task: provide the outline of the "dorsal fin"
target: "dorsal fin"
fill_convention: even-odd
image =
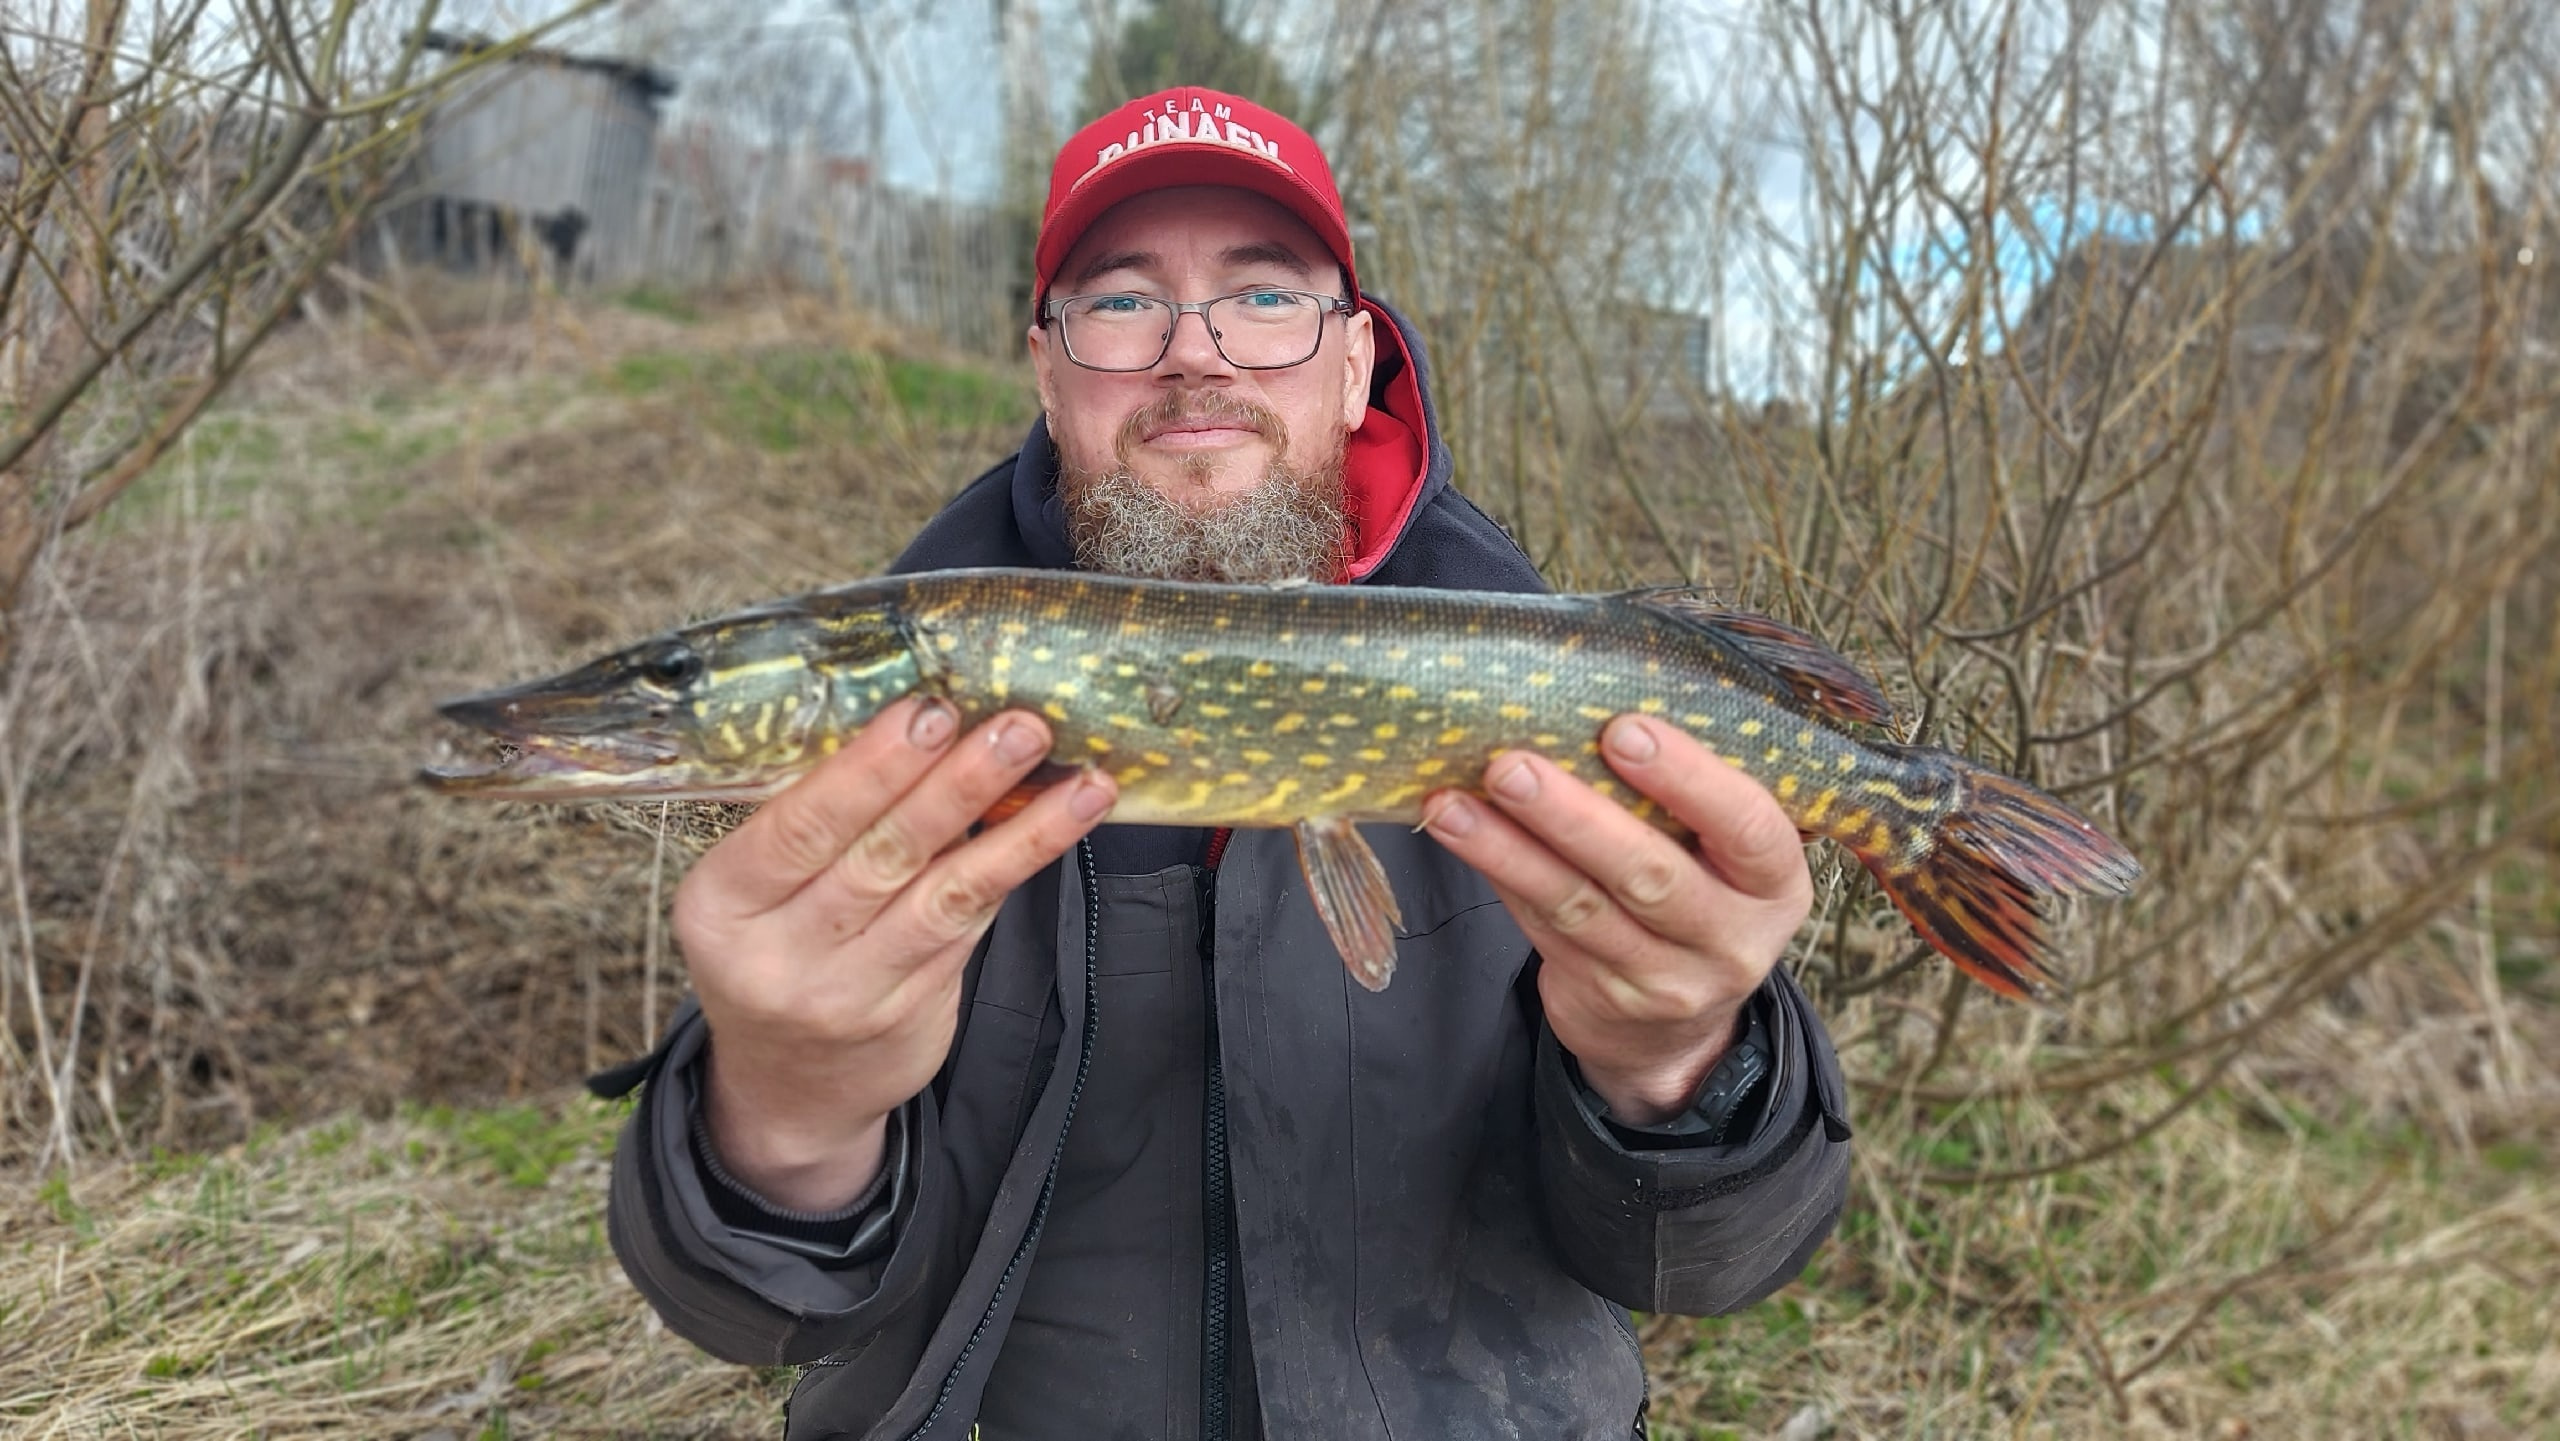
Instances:
[[[1702,633],[1757,671],[1767,674],[1788,697],[1822,715],[1835,720],[1881,724],[1890,718],[1890,705],[1878,687],[1844,658],[1811,635],[1763,615],[1721,607],[1704,591],[1677,586],[1628,593],[1627,600]]]

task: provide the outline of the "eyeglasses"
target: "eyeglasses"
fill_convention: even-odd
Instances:
[[[1355,301],[1287,289],[1259,289],[1197,302],[1180,303],[1132,293],[1109,293],[1052,299],[1042,307],[1042,321],[1056,324],[1070,360],[1085,368],[1109,373],[1152,370],[1165,356],[1182,313],[1199,312],[1220,355],[1239,369],[1277,370],[1304,363],[1317,353],[1326,316],[1357,314]]]

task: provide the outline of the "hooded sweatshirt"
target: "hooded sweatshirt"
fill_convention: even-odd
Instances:
[[[698,1120],[705,1022],[688,1003],[655,1053],[597,1082],[606,1093],[647,1084],[615,1156],[608,1223],[618,1257],[669,1326],[719,1357],[803,1368],[785,1421],[787,1438],[1343,1438],[1643,1436],[1649,1392],[1627,1307],[1710,1315],[1753,1303],[1794,1277],[1836,1222],[1848,1184],[1845,1086],[1821,1023],[1782,969],[1747,1007],[1772,1063],[1754,1123],[1719,1145],[1612,1125],[1541,1018],[1534,951],[1481,877],[1420,833],[1365,826],[1407,917],[1394,986],[1373,996],[1351,983],[1308,899],[1287,832],[1107,827],[1007,900],[969,965],[952,1052],[932,1085],[893,1116],[889,1161],[869,1195],[825,1218],[781,1212],[723,1174]],[[1451,485],[1419,341],[1392,310],[1370,300],[1380,350],[1368,415],[1345,449],[1353,584],[1538,590],[1536,570],[1495,524]],[[970,483],[919,535],[894,568],[1072,567],[1046,424],[1035,424],[1020,451]]]

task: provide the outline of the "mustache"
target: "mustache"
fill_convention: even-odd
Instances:
[[[1204,422],[1251,430],[1284,454],[1287,449],[1286,425],[1277,413],[1249,399],[1217,391],[1175,390],[1131,414],[1120,427],[1115,438],[1115,452],[1125,465],[1132,451],[1153,434],[1179,425]]]

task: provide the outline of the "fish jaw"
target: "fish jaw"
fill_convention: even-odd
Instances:
[[[809,765],[804,746],[794,740],[756,757],[709,758],[671,704],[619,685],[594,685],[591,666],[586,671],[446,701],[437,708],[447,719],[479,733],[489,749],[480,757],[421,768],[419,780],[439,794],[494,800],[559,801],[628,799],[745,801],[769,797]]]

